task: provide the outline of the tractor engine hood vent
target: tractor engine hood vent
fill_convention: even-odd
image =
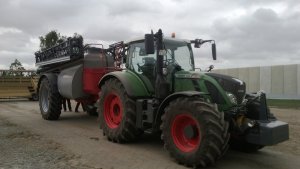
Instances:
[[[245,96],[246,92],[246,86],[245,82],[242,81],[236,78],[229,76],[220,74],[212,73],[205,74],[215,79],[225,91],[229,92],[235,95],[237,99],[237,103],[240,104],[241,104]]]

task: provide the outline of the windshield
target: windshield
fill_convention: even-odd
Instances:
[[[166,50],[164,57],[164,67],[165,67],[169,64],[173,63],[178,64],[181,68],[182,69],[188,71],[193,71],[194,69],[194,61],[192,60],[193,56],[192,51],[190,46],[187,42],[174,40],[165,39],[164,41],[164,45]],[[143,72],[142,68],[147,67],[147,68],[152,67],[154,68],[156,61],[156,50],[154,54],[146,54],[145,49],[144,42],[138,42],[130,45],[130,47],[129,52],[131,56],[130,67],[132,69],[136,72],[141,73]]]

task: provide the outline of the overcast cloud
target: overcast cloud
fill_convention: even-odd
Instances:
[[[26,68],[34,68],[34,52],[39,49],[39,36],[44,35],[51,30],[56,30],[63,35],[71,36],[76,32],[82,35],[87,43],[93,42],[107,44],[114,42],[142,36],[152,30],[162,29],[166,37],[175,31],[177,38],[191,39],[200,38],[206,39],[212,38],[217,41],[218,61],[212,61],[209,44],[200,49],[195,49],[197,67],[205,68],[214,63],[217,68],[240,67],[300,63],[300,3],[295,0],[266,0],[262,1],[256,0],[242,0],[238,1],[226,0],[162,0],[149,0],[145,1],[139,0],[111,0],[107,1],[93,0],[0,0],[0,69],[7,68],[14,59],[19,59]]]

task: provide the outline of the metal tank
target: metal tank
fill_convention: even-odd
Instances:
[[[97,86],[98,82],[101,78],[108,70],[109,67],[113,67],[114,61],[112,57],[106,55],[101,48],[91,47],[86,48],[83,60],[80,64],[67,68],[63,70],[59,73],[58,78],[57,84],[58,86],[59,92],[63,97],[71,99],[84,99],[90,97],[90,95],[95,95],[97,96],[99,92],[99,88]]]

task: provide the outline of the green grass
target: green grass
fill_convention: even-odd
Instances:
[[[283,108],[298,109],[300,109],[300,100],[290,100],[274,99],[268,99],[267,102],[268,106],[272,107]]]

